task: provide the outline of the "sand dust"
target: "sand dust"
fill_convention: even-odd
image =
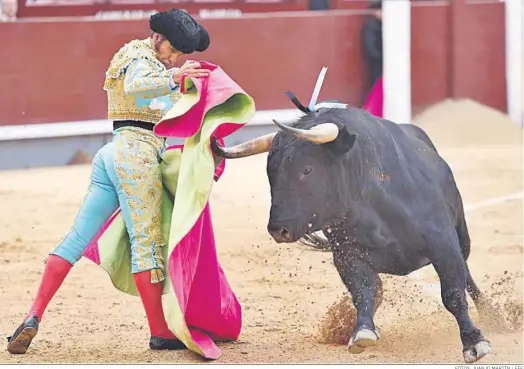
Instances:
[[[345,348],[351,322],[351,306],[345,289],[332,263],[331,254],[296,245],[279,245],[272,241],[266,230],[270,197],[265,168],[265,155],[229,162],[224,176],[214,188],[211,203],[220,261],[243,307],[243,331],[238,343],[219,344],[224,353],[219,363],[462,363],[461,344],[455,320],[442,306],[437,275],[430,266],[405,277],[382,276],[384,295],[375,320],[381,337],[377,346],[359,355],[350,355]],[[128,296],[115,290],[104,271],[87,260],[82,260],[75,266],[45,314],[40,331],[26,356],[12,356],[0,350],[0,363],[160,363],[201,362],[198,356],[190,352],[150,352],[147,346],[149,332],[139,298]],[[0,317],[0,335],[9,336],[24,317],[41,278],[45,256],[68,230],[87,188],[90,170],[88,165],[0,172]],[[472,211],[466,214],[472,240],[470,269],[479,287],[489,295],[504,317],[504,328],[498,331],[485,330],[485,335],[492,343],[493,353],[478,363],[523,363],[522,317],[523,259],[522,200],[513,201]],[[460,110],[452,103],[451,112],[430,110],[432,123],[444,131],[437,133],[432,127],[428,128],[442,154],[452,166],[465,203],[472,204],[491,198],[522,191],[522,152],[520,130],[515,131],[505,118],[482,120],[487,110],[466,102]],[[476,126],[474,139],[455,126],[461,122],[474,122]],[[324,340],[338,344],[320,344],[319,331],[330,326],[338,333]],[[484,329],[479,315],[470,300],[471,317]]]

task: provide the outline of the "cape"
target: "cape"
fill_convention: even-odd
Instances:
[[[384,102],[383,93],[383,78],[382,76],[378,78],[370,92],[363,107],[363,109],[374,115],[378,117],[383,118],[383,100]]]

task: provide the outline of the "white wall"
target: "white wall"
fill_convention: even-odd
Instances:
[[[411,122],[411,40],[411,8],[409,0],[383,0],[383,42],[384,64],[383,72],[384,92],[384,117],[389,120],[399,123],[407,123]]]
[[[517,124],[523,126],[524,124],[524,74],[523,72],[524,66],[524,7],[523,0],[505,0],[506,18],[506,67],[507,97],[508,113],[511,119]]]

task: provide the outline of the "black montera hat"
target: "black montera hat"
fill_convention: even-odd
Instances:
[[[175,49],[185,54],[189,54],[195,51],[201,52],[206,50],[210,43],[209,35],[206,29],[200,25],[186,12],[178,9],[171,10],[157,13],[151,16],[149,21],[151,30],[165,37]]]

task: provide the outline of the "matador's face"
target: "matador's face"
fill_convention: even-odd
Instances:
[[[168,69],[173,68],[178,60],[183,54],[172,47],[168,40],[165,39],[162,35],[155,33],[152,37],[153,46],[154,46],[158,60]]]

